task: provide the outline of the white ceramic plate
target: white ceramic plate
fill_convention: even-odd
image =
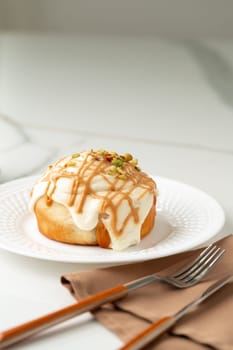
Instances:
[[[48,260],[68,262],[89,263],[118,263],[140,261],[167,256],[189,250],[203,244],[217,234],[224,224],[225,219],[223,210],[215,200],[204,192],[190,186],[169,179],[158,177],[155,178],[159,191],[156,224],[152,232],[145,238],[141,242],[138,246],[130,248],[122,252],[118,252],[98,247],[77,246],[56,242],[48,239],[39,233],[34,216],[28,209],[29,197],[30,190],[35,180],[35,177],[29,177],[10,182],[0,186],[0,247],[9,251],[27,256]]]

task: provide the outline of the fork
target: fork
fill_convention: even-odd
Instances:
[[[163,282],[178,288],[186,288],[192,286],[200,281],[210,270],[214,266],[224,253],[225,250],[214,245],[210,245],[205,249],[193,260],[187,265],[170,275],[164,276],[160,276],[156,274],[149,275],[127,283],[106,290],[81,300],[71,305],[35,319],[17,326],[13,328],[0,332],[0,349],[14,344],[24,339],[48,328],[86,312],[93,310],[106,303],[114,301],[127,296],[132,291],[156,281]]]

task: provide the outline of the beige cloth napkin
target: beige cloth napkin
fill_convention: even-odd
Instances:
[[[233,237],[231,236],[218,242],[219,246],[226,248],[226,253],[218,263],[201,283],[188,289],[180,290],[165,284],[156,282],[132,292],[128,297],[102,307],[94,313],[96,319],[124,341],[128,340],[140,331],[144,329],[152,322],[167,315],[172,315],[206,289],[213,282],[227,274],[233,273]],[[147,349],[168,350],[166,349],[179,350],[187,349],[194,350],[215,349],[228,350],[233,349],[233,282],[225,287],[177,324],[171,331]],[[177,269],[197,253],[193,251],[164,258],[138,263],[95,270],[78,272],[64,275],[61,279],[63,285],[67,287],[76,299],[84,298],[98,292],[152,273],[165,274]]]

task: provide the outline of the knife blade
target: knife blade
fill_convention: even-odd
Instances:
[[[192,310],[203,302],[208,298],[218,291],[227,284],[233,281],[233,274],[226,276],[214,283],[199,296],[176,313],[175,315],[162,318],[157,321],[151,325],[142,332],[137,335],[127,343],[118,350],[138,350],[143,348],[159,337],[175,325],[178,320],[179,320]]]

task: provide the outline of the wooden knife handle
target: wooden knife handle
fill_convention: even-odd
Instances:
[[[128,290],[126,286],[121,285],[111,289],[101,292],[89,297],[83,299],[74,304],[45,315],[36,319],[30,321],[22,324],[10,329],[0,332],[0,349],[7,347],[50,327],[76,316],[91,310],[97,309],[97,308],[105,303],[122,298],[128,294]]]
[[[169,329],[171,328],[174,323],[173,318],[168,316],[160,319],[145,329],[145,330],[138,334],[118,350],[136,350],[143,349],[144,347],[163,334]]]

